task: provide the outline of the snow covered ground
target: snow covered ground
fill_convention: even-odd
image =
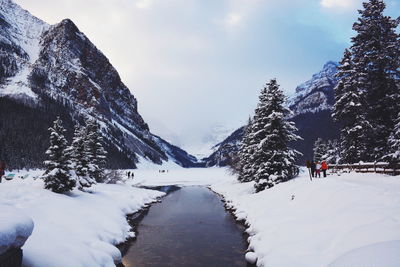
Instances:
[[[262,192],[255,194],[252,183],[239,184],[225,168],[193,169],[182,169],[172,164],[167,166],[147,166],[133,171],[135,175],[133,179],[127,180],[128,184],[137,186],[176,185],[188,186],[195,185],[210,186],[212,190],[224,196],[229,207],[235,209],[234,214],[240,220],[244,220],[248,226],[250,252],[245,256],[249,260],[257,260],[257,266],[302,266],[313,267],[320,266],[339,267],[352,266],[385,267],[400,266],[400,178],[374,174],[353,174],[331,175],[325,178],[309,180],[308,173],[303,172],[300,177]],[[163,195],[159,192],[132,187],[125,185],[96,185],[92,194],[75,191],[68,196],[56,194],[44,189],[41,181],[29,178],[25,180],[17,179],[0,184],[0,209],[5,205],[13,209],[18,209],[32,219],[35,225],[33,233],[24,246],[24,264],[35,266],[49,266],[57,262],[57,266],[113,266],[113,262],[120,257],[119,251],[113,246],[132,234],[125,218],[125,214],[137,211],[144,205]],[[0,212],[0,223],[4,218],[3,212]],[[166,172],[158,172],[161,168]]]
[[[247,255],[248,260],[257,259],[257,266],[272,266],[276,267],[287,266],[328,266],[332,267],[355,266],[366,266],[371,267],[386,266],[400,266],[400,178],[373,174],[344,174],[340,176],[332,175],[327,178],[309,180],[308,173],[303,172],[300,177],[253,195],[253,183],[240,184],[233,180],[221,182],[211,186],[212,190],[224,196],[229,207],[235,209],[235,214],[239,220],[245,220],[248,226],[249,240],[249,249],[254,252]]]
[[[234,213],[238,220],[244,220],[248,226],[250,252],[245,256],[249,261],[256,260],[258,266],[286,267],[297,266],[317,267],[322,266],[338,267],[352,266],[385,267],[400,266],[400,196],[400,177],[394,177],[377,174],[355,174],[330,175],[326,178],[310,180],[307,172],[302,172],[298,178],[260,193],[254,194],[253,183],[238,183],[232,175],[225,168],[193,169],[171,168],[166,173],[161,173],[156,169],[136,169],[134,179],[128,182],[138,185],[197,185],[210,186],[212,190],[224,196],[229,207],[235,209]]]
[[[147,168],[135,170],[131,170],[135,175],[133,179],[126,182],[136,186],[146,186],[169,185],[187,186],[194,185],[198,185],[207,186],[223,181],[232,181],[233,178],[229,175],[229,171],[224,168],[192,168],[188,169],[176,167],[174,168],[168,168],[164,166],[160,167],[159,165],[159,169],[155,169]],[[163,170],[166,172],[159,172],[159,170]]]
[[[33,222],[28,217],[33,219],[34,226],[32,234],[23,247],[24,252],[23,265],[28,266],[63,266],[67,267],[74,266],[114,266],[114,261],[118,261],[121,257],[120,252],[114,245],[122,242],[134,234],[125,218],[126,214],[133,213],[139,210],[145,205],[155,200],[165,194],[157,191],[135,188],[125,185],[117,185],[99,184],[94,187],[91,193],[86,193],[76,190],[68,195],[57,194],[43,188],[43,182],[30,177],[24,180],[20,179],[0,183],[0,230],[1,236],[0,245],[9,246],[14,242],[12,234],[16,232],[29,232],[28,225]],[[21,213],[23,220],[18,219],[16,224],[14,217]],[[11,209],[15,216],[10,216]],[[6,232],[11,235],[6,236]]]
[[[0,205],[1,216],[0,225],[0,255],[4,253],[11,248],[18,248],[22,247],[31,234],[34,226],[32,219],[25,214],[19,210],[11,206],[7,205]]]

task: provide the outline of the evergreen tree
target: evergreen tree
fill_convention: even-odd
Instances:
[[[328,140],[327,145],[326,153],[321,157],[323,159],[321,160],[325,160],[328,164],[338,164],[340,160],[340,156],[341,150],[340,145],[338,140],[334,139],[335,140]]]
[[[349,50],[346,50],[338,68],[337,78],[340,80],[335,88],[335,103],[333,116],[335,120],[341,124],[341,136],[342,142],[340,145],[342,149],[342,161],[346,163],[353,163],[358,162],[361,160],[369,160],[371,156],[368,152],[368,148],[373,134],[373,130],[370,124],[367,120],[367,108],[366,93],[360,86],[359,80],[363,80],[362,75],[355,70],[354,63],[351,58],[351,54]]]
[[[388,162],[390,166],[396,167],[396,165],[400,164],[400,113],[396,121],[397,122],[394,129],[391,134],[388,141],[389,151],[389,152],[383,159],[383,160]]]
[[[285,98],[282,90],[280,90],[276,80],[272,79],[264,88],[261,92],[260,101],[256,110],[249,134],[250,144],[251,149],[250,154],[251,165],[249,168],[249,177],[256,181],[256,190],[260,191],[273,186],[278,183],[286,181],[295,177],[298,173],[299,168],[295,163],[296,158],[300,153],[295,150],[288,147],[288,142],[296,141],[301,138],[295,134],[297,130],[293,122],[286,120],[291,111],[284,106]]]
[[[99,124],[92,120],[88,120],[86,124],[86,136],[85,140],[86,152],[88,156],[89,163],[88,166],[88,170],[89,176],[97,182],[103,182],[105,178],[104,171],[105,166],[106,162],[107,153],[103,146],[103,139],[100,130]]]
[[[325,142],[320,138],[318,138],[314,143],[313,151],[314,157],[314,161],[317,162],[321,162],[324,158],[324,157],[327,153],[327,146]]]
[[[91,178],[89,174],[89,155],[88,142],[86,138],[86,132],[85,128],[81,127],[78,124],[75,128],[74,136],[72,142],[72,149],[73,167],[78,178],[78,185],[81,190],[86,187],[90,187],[91,185],[96,183],[95,179]]]
[[[252,125],[252,121],[250,117],[245,128],[244,133],[238,154],[239,160],[239,178],[238,180],[242,182],[248,182],[252,180],[252,172],[251,174],[252,167],[252,163],[251,158],[252,152],[254,149],[254,145],[251,140],[250,137]]]
[[[335,76],[338,78],[338,83],[334,89],[335,97],[335,104],[334,104],[332,117],[336,122],[340,122],[346,120],[348,116],[353,114],[348,114],[344,112],[344,108],[349,104],[347,97],[347,94],[353,90],[355,90],[354,86],[356,83],[356,79],[354,67],[353,65],[351,52],[347,49],[345,49],[344,55],[342,59],[337,68],[338,72]]]
[[[396,31],[399,21],[383,14],[386,6],[382,0],[370,0],[362,4],[364,9],[359,11],[360,17],[353,27],[357,34],[352,39],[352,43],[351,50],[354,72],[358,77],[356,78],[359,93],[365,94],[366,103],[358,102],[362,105],[366,104],[366,113],[353,115],[360,115],[360,119],[366,119],[371,126],[372,132],[368,142],[369,155],[373,155],[373,159],[378,159],[384,154],[387,149],[387,140],[394,127],[394,122],[399,110],[399,90],[396,80],[399,76],[400,58],[400,46],[399,35]],[[356,127],[348,127],[347,131],[352,133]],[[361,155],[362,160],[365,155]]]
[[[45,184],[45,188],[57,193],[65,193],[70,191],[76,186],[76,181],[70,171],[70,154],[68,148],[68,144],[66,139],[64,135],[66,131],[62,125],[62,121],[58,117],[54,122],[53,127],[49,128],[50,132],[50,146],[45,154],[49,157],[44,163],[46,169],[43,178]]]

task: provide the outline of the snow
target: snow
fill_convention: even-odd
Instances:
[[[376,267],[380,266],[391,267],[398,267],[400,262],[400,240],[383,242],[375,244],[370,245],[355,249],[343,255],[334,261],[329,267],[349,267],[353,266]]]
[[[247,252],[245,255],[245,257],[246,261],[250,263],[251,264],[255,264],[257,260],[257,256],[256,253],[252,252]]]
[[[19,73],[6,82],[6,86],[0,90],[0,96],[9,95],[25,95],[34,99],[36,98],[36,94],[29,88],[28,76],[32,69],[32,66],[39,57],[40,49],[40,37],[44,31],[48,29],[49,25],[32,15],[27,11],[21,8],[21,7],[9,0],[0,0],[0,12],[5,15],[6,18],[12,27],[10,33],[13,42],[19,45],[29,56],[29,60],[20,63],[22,68]]]
[[[310,180],[307,173],[303,171],[300,177],[288,182],[277,185],[260,193],[254,194],[253,183],[239,183],[232,177],[230,181],[223,181],[212,185],[211,189],[224,196],[227,203],[227,207],[235,209],[234,213],[238,220],[244,220],[248,226],[249,240],[249,250],[257,255],[257,266],[380,266],[400,266],[400,259],[398,255],[400,238],[400,179],[396,177],[385,176],[378,174],[366,174],[352,173],[339,176],[331,175],[326,178]],[[254,260],[254,254],[250,254],[245,257],[250,261]]]
[[[31,70],[31,69],[27,67],[25,68],[24,68],[8,81],[7,82],[7,86],[3,88],[1,88],[0,92],[0,96],[11,95],[25,95],[34,99],[36,98],[36,94],[31,90],[29,86],[28,75],[30,74]]]
[[[188,186],[195,185],[208,186],[218,182],[225,181],[231,181],[232,177],[230,176],[228,171],[224,168],[192,168],[188,169],[179,167],[173,168],[166,168],[163,166],[156,165],[158,169],[146,168],[141,168],[132,170],[135,175],[133,179],[128,182],[129,183],[138,186],[148,186],[169,185]],[[159,172],[159,170],[164,170],[169,172]]]
[[[137,165],[137,169],[142,170],[151,170],[155,171],[156,170],[160,170],[165,169],[163,170],[172,169],[177,169],[182,168],[181,166],[174,162],[172,158],[168,155],[169,160],[167,161],[162,160],[162,165],[157,164],[143,157],[138,156],[139,160],[139,162],[135,165]],[[135,169],[131,171],[138,171]]]
[[[23,246],[24,253],[23,264],[30,266],[53,266],[56,262],[59,267],[80,266],[112,266],[121,259],[121,255],[115,245],[134,235],[126,219],[126,215],[136,212],[149,203],[164,195],[162,192],[132,187],[127,185],[98,184],[89,190],[93,192],[83,192],[76,190],[67,195],[57,194],[43,188],[43,181],[39,179],[34,180],[30,177],[24,180],[20,179],[0,183],[0,230],[1,234],[7,226],[3,226],[4,222],[15,225],[15,228],[23,228],[9,219],[10,209],[18,209],[18,212],[12,212],[16,215],[24,213],[32,219],[35,225],[32,235]],[[5,231],[9,234],[13,234],[12,227]],[[7,238],[7,245],[11,242],[11,238]]]
[[[27,239],[32,233],[34,224],[31,218],[26,215],[20,210],[12,206],[0,204],[1,217],[0,224],[0,255],[7,251],[8,249],[13,248],[18,248],[23,246]]]
[[[174,185],[188,186],[193,185],[207,186],[224,197],[228,208],[232,208],[237,219],[245,222],[249,236],[249,247],[245,257],[248,262],[256,262],[257,266],[305,266],[309,267],[324,266],[334,267],[359,266],[400,266],[400,178],[378,174],[346,173],[339,176],[331,174],[326,178],[310,180],[307,172],[303,170],[298,178],[275,186],[259,193],[254,193],[254,182],[238,183],[226,168],[186,168],[149,165],[150,167],[133,170],[135,177],[126,182],[131,185],[143,186]],[[24,180],[16,179],[0,184],[0,222],[3,222],[4,207],[17,209],[33,219],[35,226],[33,233],[24,246],[24,265],[49,266],[56,262],[61,266],[113,266],[120,258],[120,253],[114,246],[133,234],[124,216],[137,210],[163,194],[159,192],[122,185],[108,185],[100,184],[94,187],[93,193],[74,191],[69,195],[59,195],[43,189],[42,181],[28,178]],[[160,173],[160,168],[169,172]]]

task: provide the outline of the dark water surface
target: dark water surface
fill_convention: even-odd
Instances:
[[[162,199],[162,202],[152,205],[148,212],[136,227],[137,233],[137,239],[126,248],[123,258],[123,266],[130,267],[155,266],[159,267],[168,266],[228,266],[247,266],[244,256],[247,245],[243,234],[244,228],[236,223],[232,215],[225,211],[223,204],[218,196],[206,188],[202,187],[184,187],[172,192]]]

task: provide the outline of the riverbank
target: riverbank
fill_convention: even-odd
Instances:
[[[255,253],[248,254],[248,259],[257,260],[257,266],[306,266],[310,267],[325,266],[335,267],[340,266],[400,266],[400,257],[398,253],[400,238],[400,179],[396,177],[385,176],[378,174],[344,174],[340,176],[331,175],[324,179],[315,179],[311,182],[307,173],[303,172],[300,177],[254,195],[253,183],[239,183],[233,179],[229,181],[224,181],[211,185],[211,189],[224,197],[227,209],[231,209],[238,220],[243,221],[248,227],[246,231],[249,235],[249,249]]]
[[[126,219],[126,215],[139,211],[149,203],[153,202],[165,194],[158,191],[132,187],[127,185],[121,185],[99,184],[91,188],[91,194],[76,190],[67,195],[57,194],[43,188],[43,182],[39,179],[28,178],[24,180],[17,179],[0,183],[0,206],[9,206],[33,219],[34,226],[33,233],[23,247],[23,264],[27,266],[38,266],[43,267],[56,265],[61,267],[80,266],[113,266],[121,260],[121,252],[114,246],[123,242],[134,235]],[[2,213],[0,209],[0,218]]]

